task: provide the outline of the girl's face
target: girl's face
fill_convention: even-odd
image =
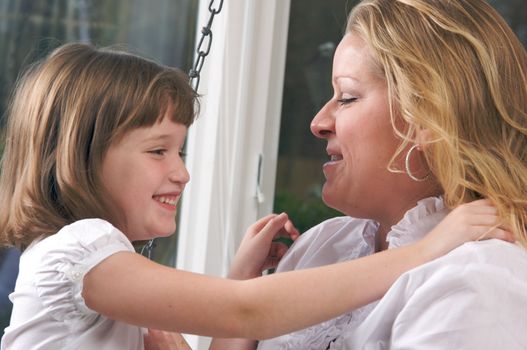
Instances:
[[[334,57],[332,82],[334,90],[334,95],[312,120],[311,129],[314,135],[327,140],[327,152],[331,159],[324,165],[323,169],[326,179],[322,193],[324,201],[330,206],[348,215],[374,219],[385,225],[400,220],[401,210],[406,210],[411,205],[408,199],[417,196],[411,180],[407,175],[390,172],[387,168],[400,142],[393,130],[390,119],[389,104],[387,85],[384,79],[374,71],[367,45],[359,36],[353,33],[347,33],[339,44]],[[401,168],[400,163],[395,163],[396,167]]]
[[[189,180],[189,174],[184,164],[181,154],[188,128],[182,124],[172,122],[168,117],[172,112],[173,106],[170,104],[162,121],[151,127],[138,128],[129,132],[120,140],[110,146],[103,160],[102,169],[102,182],[108,194],[109,204],[115,209],[112,223],[117,227],[132,241],[149,239],[174,233],[176,226],[175,220],[177,204],[185,185]]]

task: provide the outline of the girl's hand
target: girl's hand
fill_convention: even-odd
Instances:
[[[262,272],[268,269],[276,267],[288,248],[287,241],[290,240],[294,241],[299,235],[298,231],[285,213],[278,214],[271,214],[259,220],[249,227],[239,247],[231,267],[229,278],[236,279],[247,279],[261,276]]]
[[[151,329],[148,329],[148,333],[144,335],[144,342],[145,350],[192,350],[180,333],[174,333],[170,332]]]
[[[503,225],[498,216],[497,210],[489,200],[483,199],[460,205],[453,210],[421,241],[424,244],[425,252],[432,254],[433,258],[444,254],[466,242],[487,239],[496,238],[510,242],[514,242],[514,235]]]

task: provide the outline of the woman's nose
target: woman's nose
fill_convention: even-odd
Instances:
[[[331,101],[328,101],[322,108],[315,116],[312,121],[310,127],[311,131],[316,137],[321,138],[328,138],[335,130],[335,123],[334,118],[331,113],[331,107],[330,105]]]

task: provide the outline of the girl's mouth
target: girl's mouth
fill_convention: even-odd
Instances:
[[[177,195],[154,195],[152,198],[156,201],[163,205],[165,207],[169,209],[173,209],[176,207],[179,200],[179,196]]]

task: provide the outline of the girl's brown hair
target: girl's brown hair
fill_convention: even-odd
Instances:
[[[96,48],[83,44],[67,44],[55,50],[44,61],[31,67],[20,79],[9,107],[0,182],[0,245],[13,245],[23,250],[38,236],[55,234],[63,226],[81,219],[95,217],[106,219],[109,212],[100,180],[100,170],[103,158],[110,144],[132,129],[153,125],[162,120],[169,102],[175,106],[171,121],[190,126],[195,118],[196,95],[184,73],[125,52]]]

